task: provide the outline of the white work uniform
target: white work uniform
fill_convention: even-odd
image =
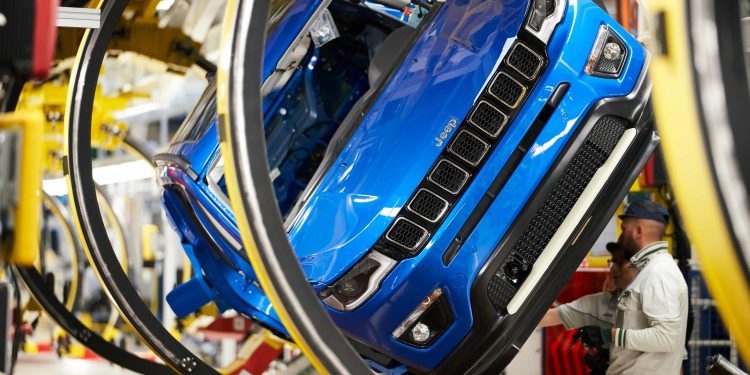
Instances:
[[[685,343],[688,312],[688,289],[682,274],[667,250],[667,242],[656,242],[642,249],[631,258],[631,264],[640,270],[630,285],[620,294],[617,306],[616,327],[610,351],[610,363],[606,374],[679,374],[685,351],[684,347]]]
[[[605,292],[600,292],[581,297],[569,303],[558,306],[556,311],[563,325],[568,330],[593,325],[607,327],[611,327],[615,325],[615,321],[618,301],[618,294],[613,294]]]

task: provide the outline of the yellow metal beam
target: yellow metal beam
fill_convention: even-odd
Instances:
[[[736,341],[745,360],[750,360],[750,330],[747,323],[747,313],[750,309],[750,288],[741,267],[744,263],[735,250],[729,228],[721,210],[720,195],[715,184],[697,110],[698,106],[691,64],[686,2],[678,0],[653,0],[649,5],[654,14],[663,21],[658,25],[665,38],[659,42],[666,43],[656,52],[651,67],[651,77],[654,83],[652,97],[655,108],[658,129],[662,138],[662,148],[676,197],[679,201],[686,229],[699,259],[702,272],[722,318]]]

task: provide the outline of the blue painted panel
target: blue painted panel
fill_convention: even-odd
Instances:
[[[311,282],[329,284],[359,260],[383,233],[430,168],[445,145],[436,146],[435,139],[451,119],[463,119],[496,66],[502,51],[508,48],[520,27],[527,4],[525,0],[495,1],[472,0],[446,3],[427,30],[422,34],[403,63],[364,119],[303,210],[289,237]],[[331,230],[310,230],[310,228],[331,228]]]

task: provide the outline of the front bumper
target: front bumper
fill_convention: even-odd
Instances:
[[[499,373],[513,358],[564,286],[563,280],[569,279],[596,240],[645,164],[658,142],[653,123],[653,112],[649,101],[651,89],[645,66],[634,91],[626,97],[610,98],[599,101],[587,114],[572,141],[561,154],[540,185],[483,267],[471,287],[472,316],[475,323],[468,335],[438,367],[435,373]],[[575,205],[566,207],[559,197],[576,190],[570,171],[582,174],[581,156],[587,152],[585,143],[602,134],[613,118],[619,119],[624,128],[605,163],[577,197],[572,197]],[[558,228],[552,228],[556,233],[532,266],[539,271],[529,275],[518,290],[500,279],[505,279],[503,266],[511,259],[519,258],[517,242],[534,242],[532,236],[548,230],[543,226],[550,223],[550,207],[558,214],[562,211],[565,219]],[[549,220],[544,223],[539,223],[542,216]],[[463,366],[468,363],[474,363],[470,369]]]

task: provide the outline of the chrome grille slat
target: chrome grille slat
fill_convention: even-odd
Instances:
[[[390,241],[410,251],[418,248],[427,237],[429,233],[426,229],[410,220],[399,216],[387,233],[386,238]]]
[[[455,195],[462,189],[470,174],[452,162],[446,159],[441,159],[428,177],[428,180],[450,193]]]
[[[496,139],[505,127],[508,121],[508,116],[506,115],[499,109],[485,100],[481,100],[469,117],[469,122],[486,134]]]
[[[489,90],[491,95],[510,108],[516,108],[521,101],[526,91],[526,87],[515,79],[511,77],[508,73],[501,71],[495,78],[491,84]]]
[[[475,166],[479,164],[489,149],[489,145],[478,137],[467,130],[461,130],[449,147],[449,152],[472,166]]]
[[[449,206],[449,202],[438,195],[424,188],[421,188],[407,206],[407,207],[411,212],[428,221],[433,223],[443,217]]]
[[[537,75],[542,65],[542,57],[521,42],[517,42],[512,48],[507,61],[508,65],[528,80],[533,80]]]

